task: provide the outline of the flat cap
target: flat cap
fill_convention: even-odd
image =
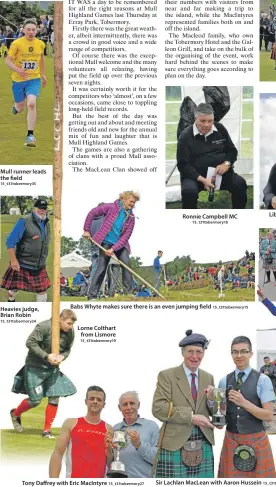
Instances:
[[[203,349],[207,349],[209,342],[205,336],[200,334],[195,333],[194,334],[192,330],[187,330],[186,332],[186,336],[179,342],[179,346],[182,347],[189,345],[201,346]]]

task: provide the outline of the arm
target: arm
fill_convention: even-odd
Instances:
[[[6,240],[6,246],[8,250],[14,250],[17,244],[19,243],[23,236],[25,229],[25,222],[23,218],[20,218],[16,223]]]
[[[221,126],[223,129],[224,135],[226,139],[225,146],[225,154],[226,154],[225,158],[225,162],[230,162],[232,166],[237,159],[238,152],[228,132],[224,126],[220,124],[220,128]]]
[[[276,190],[276,164],[274,164],[270,172],[268,181],[263,191],[264,196],[263,199],[264,204],[267,209],[271,209],[273,208],[272,204],[272,200],[275,196]]]
[[[41,326],[41,324],[38,324],[29,336],[26,342],[26,347],[35,355],[39,358],[46,361],[48,356],[47,352],[44,351],[40,346],[46,336],[44,327]]]
[[[68,340],[68,344],[67,348],[62,351],[61,354],[63,358],[63,360],[67,359],[70,354],[72,346],[73,346],[75,336],[74,331],[73,329],[72,331],[72,335],[70,339]],[[70,331],[68,332],[69,334],[70,332]]]
[[[191,163],[192,155],[188,143],[186,135],[182,133],[178,141],[177,148],[177,153],[176,157],[177,161],[177,166],[180,173],[183,178],[186,178],[200,181],[201,176],[196,170]]]
[[[92,209],[88,214],[85,220],[84,227],[84,231],[90,233],[90,228],[92,221],[95,217],[104,216],[107,214],[110,204],[104,204]]]
[[[192,415],[192,410],[191,406],[174,406],[171,401],[172,401],[172,391],[171,384],[170,380],[165,371],[161,371],[158,376],[158,380],[156,390],[154,394],[153,400],[152,411],[153,416],[161,421],[176,424],[186,424],[191,425]]]
[[[125,231],[123,231],[123,232],[119,239],[112,247],[113,251],[117,251],[125,247],[129,240],[133,231],[135,223],[135,218],[136,217],[132,216],[127,217],[132,219],[130,221]]]
[[[136,449],[140,457],[147,462],[152,465],[156,456],[157,450],[157,445],[159,437],[159,430],[158,425],[154,423],[151,428],[150,438],[149,442],[145,442],[141,441],[140,446]]]
[[[250,402],[246,400],[245,399],[245,403],[242,407],[245,409],[255,417],[261,420],[266,421],[271,421],[273,417],[273,405],[272,401],[262,404],[262,408],[260,408],[256,406]]]
[[[267,308],[271,313],[274,316],[276,316],[276,308],[274,304],[267,298],[264,298],[262,302]]]
[[[110,465],[113,460],[113,456],[112,441],[114,433],[113,430],[112,426],[106,423],[107,431],[104,442],[105,442],[106,460],[106,464],[109,465]]]
[[[73,427],[76,420],[72,419],[67,419],[64,423],[61,429],[60,434],[56,442],[56,446],[50,460],[49,469],[49,478],[59,478],[62,462],[62,458],[70,440],[71,431]]]

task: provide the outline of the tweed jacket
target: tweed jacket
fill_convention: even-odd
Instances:
[[[90,232],[92,221],[97,217],[104,216],[103,222],[101,226],[97,232],[93,236],[93,240],[99,244],[101,244],[106,236],[110,231],[117,218],[121,209],[118,199],[113,203],[103,204],[91,210],[88,214],[85,221],[84,226],[84,230]],[[132,211],[130,211],[124,224],[121,235],[119,239],[112,247],[115,251],[120,250],[125,247],[130,253],[130,247],[128,241],[133,231],[135,223],[135,217]]]
[[[154,394],[152,410],[153,416],[161,421],[166,423],[164,438],[162,444],[163,448],[174,452],[183,446],[184,442],[188,440],[194,426],[191,421],[192,413],[206,416],[209,420],[210,412],[208,408],[206,395],[204,389],[209,385],[214,385],[214,379],[212,375],[198,368],[198,391],[196,407],[191,393],[191,389],[182,364],[180,366],[161,371],[158,376],[158,380],[156,390]],[[214,445],[214,436],[213,429],[207,427],[200,427],[201,431],[210,443]]]
[[[271,251],[269,255],[274,259],[276,258],[276,240],[274,239],[273,239],[269,242],[267,238],[266,238],[261,241],[260,250],[260,251],[262,258],[265,258],[266,256],[266,252],[270,246]]]

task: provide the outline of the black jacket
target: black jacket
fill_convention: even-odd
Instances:
[[[276,194],[276,165],[275,163],[272,167],[270,172],[268,181],[263,191],[264,196],[263,199],[264,204],[267,209],[272,209],[272,207],[271,203],[272,199]]]
[[[177,166],[182,178],[186,178],[196,180],[199,176],[206,177],[208,169],[208,167],[215,167],[225,161],[229,161],[232,166],[237,159],[238,152],[231,139],[225,127],[221,124],[215,122],[214,125],[217,130],[205,138],[205,136],[200,134],[194,136],[193,131],[193,125],[190,126],[182,132],[179,138],[177,148]],[[231,171],[232,167],[229,170]]]

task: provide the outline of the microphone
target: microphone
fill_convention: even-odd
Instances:
[[[213,202],[214,198],[214,194],[215,188],[213,187],[211,187],[209,193],[208,200],[209,202]],[[211,182],[215,187],[216,179],[216,175],[213,175],[212,180],[211,178]]]

